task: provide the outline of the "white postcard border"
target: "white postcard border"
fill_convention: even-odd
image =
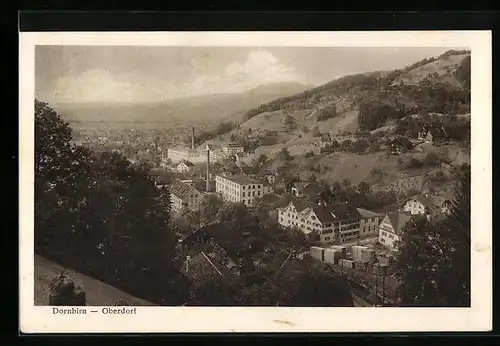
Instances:
[[[492,106],[492,80],[491,31],[373,31],[369,32],[111,32],[73,32],[28,32],[20,33],[19,165],[20,229],[19,239],[20,297],[20,326],[23,333],[92,332],[349,332],[476,331],[487,331],[492,329],[492,239],[491,180],[492,149],[491,132]],[[51,307],[34,306],[33,220],[34,210],[34,49],[35,45],[99,45],[186,46],[317,47],[459,47],[471,49],[471,134],[471,168],[472,172],[471,239],[472,255],[471,291],[472,301],[471,308],[295,308],[276,307],[254,308],[247,307],[215,308],[183,307],[137,307],[137,315],[53,315]]]

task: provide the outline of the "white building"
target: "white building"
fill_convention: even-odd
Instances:
[[[188,161],[183,162],[179,163],[176,167],[177,172],[182,173],[187,173],[191,171],[192,167],[194,167],[194,164]]]
[[[302,200],[292,200],[286,207],[278,209],[278,223],[284,227],[296,227],[300,229],[307,235],[314,231],[318,233],[321,242],[328,243],[336,243],[343,244],[355,242],[360,237],[360,224],[361,216],[355,207],[345,203],[329,206],[311,204]]]
[[[191,185],[187,183],[183,182],[179,180],[174,180],[170,186],[170,191],[171,207],[174,212],[179,212],[186,208],[193,211],[197,211],[200,209],[200,205],[203,196],[201,192]]]
[[[389,212],[384,218],[381,222],[379,226],[379,242],[384,245],[391,249],[396,249],[396,242],[401,241],[402,229],[411,218],[411,216],[409,213],[397,212]]]
[[[263,184],[257,180],[244,176],[232,176],[230,177],[218,175],[216,177],[216,192],[221,194],[221,195],[224,200],[236,203],[242,203],[248,206],[252,205],[255,197],[262,197],[264,194]]]
[[[407,200],[404,204],[402,208],[404,212],[408,212],[413,215],[423,215],[436,216],[440,214],[448,214],[450,211],[451,204],[449,200],[441,196],[430,195],[428,192],[423,194],[414,196]]]
[[[236,143],[230,143],[228,144],[222,148],[223,152],[227,155],[235,155],[235,156],[239,153],[243,153],[244,151],[244,147]]]
[[[370,236],[377,237],[379,233],[379,226],[380,222],[384,216],[384,215],[372,212],[361,208],[356,208],[361,217],[360,222],[360,237],[366,237]]]
[[[168,148],[167,153],[168,158],[174,163],[185,161],[189,161],[195,163],[203,163],[207,161],[207,155],[206,150],[193,149],[185,148]]]

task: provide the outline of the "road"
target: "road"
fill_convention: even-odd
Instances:
[[[137,306],[153,306],[153,304],[141,299],[134,297],[111,286],[105,283],[85,275],[63,267],[56,263],[39,256],[35,254],[34,263],[34,306],[43,306],[49,304],[49,287],[52,280],[55,276],[66,272],[74,281],[76,285],[81,286],[86,293],[87,306],[98,306],[113,305],[115,301],[122,299],[126,300],[130,305]]]

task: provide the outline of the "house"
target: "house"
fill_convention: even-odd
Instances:
[[[176,179],[172,183],[169,188],[170,189],[171,207],[174,212],[179,212],[186,208],[193,211],[198,211],[200,208],[200,204],[203,196],[201,192],[199,191],[193,186]]]
[[[263,195],[274,193],[274,190],[272,186],[268,184],[264,184],[263,187]]]
[[[171,183],[172,178],[163,170],[151,169],[147,174],[150,179],[152,179],[156,187],[160,188],[166,186]]]
[[[176,166],[176,168],[177,172],[182,173],[189,173],[194,165],[194,164],[189,161],[185,161],[180,163]]]
[[[291,194],[296,197],[304,197],[313,198],[318,196],[323,190],[317,183],[313,182],[294,182],[291,187]]]
[[[255,197],[262,197],[264,193],[264,190],[262,182],[246,176],[228,176],[216,175],[216,192],[220,194],[224,200],[236,203],[242,203],[248,206],[252,205]]]
[[[402,209],[404,212],[408,212],[413,215],[428,215],[429,218],[435,217],[441,214],[447,214],[450,212],[451,202],[450,200],[444,197],[436,195],[432,195],[427,192],[422,193],[424,194],[415,195],[404,202]]]
[[[357,210],[360,215],[360,237],[378,236],[378,230],[380,222],[384,216],[383,214],[377,213],[360,208],[357,208]]]
[[[379,226],[379,242],[384,245],[393,250],[397,248],[397,243],[395,242],[401,241],[402,232],[403,228],[411,218],[411,214],[404,212],[389,212],[382,220]]]
[[[428,128],[424,126],[422,130],[422,131],[419,132],[418,137],[419,140],[423,140],[425,144],[426,143],[432,143],[432,139],[433,137],[431,133]]]
[[[320,242],[327,243],[332,242],[343,244],[355,241],[359,238],[360,232],[360,221],[361,217],[356,208],[346,203],[341,203],[334,205],[323,205],[313,204],[301,199],[294,199],[288,203],[286,207],[278,209],[278,223],[284,227],[298,227],[307,235],[314,231],[319,235]]]
[[[244,153],[244,148],[243,146],[236,143],[230,143],[225,146],[222,147],[223,152],[227,155],[230,156],[235,156],[239,153]]]

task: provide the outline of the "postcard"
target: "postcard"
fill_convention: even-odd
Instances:
[[[239,332],[382,332],[487,331],[492,329],[491,122],[492,116],[491,31],[334,31],[314,32],[20,32],[19,156],[20,160],[20,329],[24,333],[126,332],[130,333]]]

